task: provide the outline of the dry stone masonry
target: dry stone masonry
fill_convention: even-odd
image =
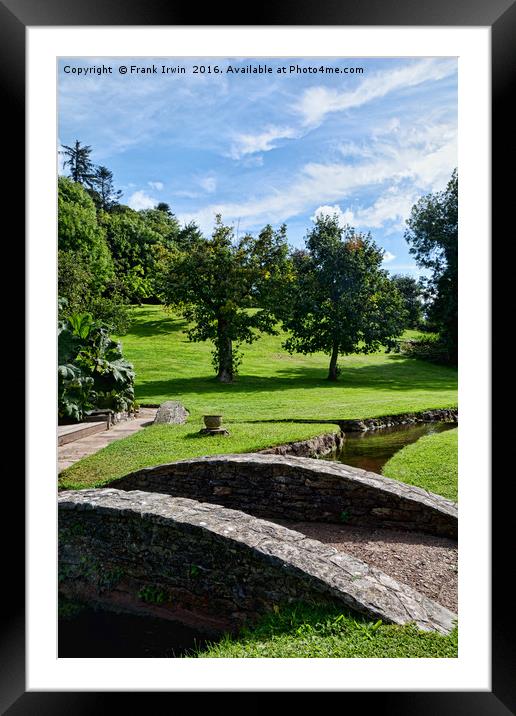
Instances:
[[[456,617],[453,613],[410,588],[356,559],[299,533],[239,511],[186,499],[139,491],[123,491],[115,489],[88,490],[61,492],[59,496],[59,578],[60,594],[106,608],[157,616],[202,626],[208,633],[234,629],[281,604],[302,600],[336,603],[371,618],[398,624],[414,622],[422,629],[448,633]]]
[[[458,410],[455,408],[448,409],[437,409],[418,412],[399,414],[375,418],[340,420],[336,421],[343,432],[361,432],[399,425],[411,424],[419,422],[447,422],[458,423]]]
[[[150,468],[145,468],[112,482],[109,486],[122,490],[141,490],[213,503],[244,511],[256,516],[291,520],[328,522],[409,530],[456,538],[457,534],[457,507],[455,503],[427,491],[357,468],[338,463],[308,458],[263,454],[238,454],[213,456],[185,460]]]

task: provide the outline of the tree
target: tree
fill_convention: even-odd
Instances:
[[[99,222],[106,232],[107,239],[113,258],[116,276],[126,298],[134,303],[138,303],[155,295],[155,275],[156,265],[159,254],[158,248],[162,246],[168,249],[173,246],[173,238],[178,229],[176,220],[162,212],[153,210],[136,211],[127,207],[119,206],[116,211],[108,213],[99,212]]]
[[[405,237],[410,246],[410,253],[414,255],[418,266],[431,270],[431,276],[426,282],[426,296],[429,302],[428,315],[429,321],[436,326],[447,348],[450,361],[454,363],[457,359],[458,324],[458,174],[455,168],[444,191],[429,194],[421,198],[412,208],[405,233]]]
[[[126,331],[129,324],[129,315],[120,283],[116,277],[113,262],[104,229],[99,223],[93,200],[86,190],[79,184],[66,177],[59,177],[58,185],[58,295],[66,300],[60,313],[62,319],[76,312],[89,312],[97,319],[102,319],[109,323],[116,332],[120,334]]]
[[[114,188],[113,179],[113,173],[106,167],[102,165],[95,168],[91,181],[91,194],[98,209],[105,211],[109,211],[118,205],[123,192]]]
[[[157,211],[159,211],[163,212],[172,216],[172,212],[169,205],[167,203],[163,202],[159,202],[155,207]]]
[[[62,251],[72,252],[79,257],[81,265],[87,270],[91,277],[91,290],[103,290],[108,282],[114,277],[113,264],[104,229],[99,225],[93,200],[82,186],[65,177],[59,177],[58,184],[58,248]]]
[[[291,335],[284,344],[288,351],[306,354],[322,351],[330,355],[328,380],[336,381],[339,373],[338,358],[339,354],[368,353],[378,350],[382,346],[393,348],[404,327],[405,317],[402,298],[386,271],[380,268],[383,260],[383,251],[376,246],[369,235],[358,233],[350,226],[340,227],[338,216],[318,216],[306,239],[306,250],[295,251],[292,256],[295,278],[281,309],[283,326]]]
[[[178,247],[165,264],[161,281],[161,295],[166,305],[179,307],[184,317],[193,324],[186,332],[191,341],[212,341],[214,345],[213,358],[219,382],[231,383],[234,379],[240,360],[237,346],[243,342],[252,343],[259,337],[258,331],[276,334],[276,322],[273,311],[279,285],[287,265],[287,248],[284,225],[276,232],[268,224],[256,238],[248,235],[235,242],[232,227],[223,224],[221,217],[217,215],[211,239],[202,239],[191,225],[189,234],[183,236],[183,251]]]
[[[423,320],[423,313],[422,290],[421,284],[417,280],[410,276],[404,275],[392,275],[391,279],[402,296],[404,301],[404,305],[407,315],[406,327],[414,329],[420,328]]]
[[[81,146],[80,140],[76,140],[73,146],[62,145],[65,150],[61,152],[66,158],[63,164],[63,168],[70,167],[70,176],[73,181],[84,185],[88,187],[92,186],[95,176],[95,169],[90,157],[92,149],[90,145]]]

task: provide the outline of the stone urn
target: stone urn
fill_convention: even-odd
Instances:
[[[203,418],[205,426],[208,430],[212,430],[220,428],[222,424],[222,415],[204,415]]]

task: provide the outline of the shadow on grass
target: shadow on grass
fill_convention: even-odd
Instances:
[[[187,395],[193,393],[224,393],[231,394],[309,389],[325,390],[329,391],[362,389],[366,388],[398,391],[437,390],[453,390],[457,388],[457,371],[451,367],[439,367],[398,356],[388,356],[388,362],[377,365],[354,366],[344,369],[338,381],[334,382],[326,380],[324,370],[319,368],[296,366],[281,368],[276,376],[267,377],[241,374],[233,384],[222,384],[212,377],[173,378],[166,380],[145,381],[138,385],[139,401],[143,402],[157,395]]]
[[[153,337],[159,335],[163,335],[182,331],[186,328],[187,323],[184,319],[169,317],[163,311],[163,317],[158,319],[151,319],[148,315],[155,316],[155,306],[153,310],[147,310],[141,308],[137,318],[133,318],[130,326],[125,336],[148,337]]]

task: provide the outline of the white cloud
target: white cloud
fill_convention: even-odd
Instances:
[[[315,221],[318,217],[327,215],[332,216],[337,215],[339,226],[343,227],[348,224],[352,224],[354,220],[354,214],[350,209],[342,210],[338,204],[332,206],[326,205],[320,206],[315,210],[314,214],[310,217],[312,221]]]
[[[355,219],[358,226],[364,226],[370,228],[379,228],[384,226],[389,223],[393,224],[392,228],[397,229],[403,228],[405,221],[408,217],[412,207],[417,200],[419,195],[412,189],[402,190],[395,187],[391,187],[370,206],[357,211]]]
[[[386,135],[382,141],[376,141],[374,155],[367,154],[352,163],[345,159],[329,163],[311,162],[302,166],[291,181],[279,186],[271,187],[261,195],[240,203],[231,202],[208,205],[196,212],[183,215],[180,220],[193,220],[199,222],[204,230],[212,230],[214,213],[221,213],[226,221],[240,220],[240,227],[245,230],[261,224],[282,222],[308,211],[313,211],[312,207],[329,208],[332,214],[335,209],[345,219],[349,216],[353,225],[368,229],[378,228],[387,225],[389,231],[401,228],[414,202],[423,194],[444,188],[457,162],[456,132],[452,124],[421,124],[405,128],[392,125],[392,135]],[[350,207],[352,196],[365,189],[379,197],[370,206]]]
[[[317,126],[323,121],[327,114],[347,110],[361,106],[373,100],[381,98],[393,91],[412,87],[427,81],[438,81],[456,70],[456,60],[444,60],[430,58],[415,62],[396,69],[385,70],[364,78],[360,84],[355,89],[342,91],[321,86],[313,86],[305,90],[299,101],[293,105],[293,109],[300,114],[304,125],[311,126]]]
[[[159,181],[150,181],[149,180],[148,185],[155,190],[160,191],[164,190],[164,186],[163,182]]]
[[[210,174],[199,181],[200,186],[208,193],[213,193],[216,189],[217,185],[217,181],[215,177]]]
[[[384,250],[383,263],[387,263],[393,261],[396,257],[394,254],[387,250]]]
[[[155,207],[158,201],[147,194],[146,194],[144,190],[140,190],[133,193],[130,197],[128,201],[128,205],[133,209],[138,210],[151,208]]]
[[[298,136],[298,131],[290,127],[270,126],[263,131],[257,134],[250,134],[242,133],[235,136],[230,152],[230,156],[234,159],[240,159],[245,156],[261,152],[266,152],[276,148],[278,141],[282,139],[290,139]]]

